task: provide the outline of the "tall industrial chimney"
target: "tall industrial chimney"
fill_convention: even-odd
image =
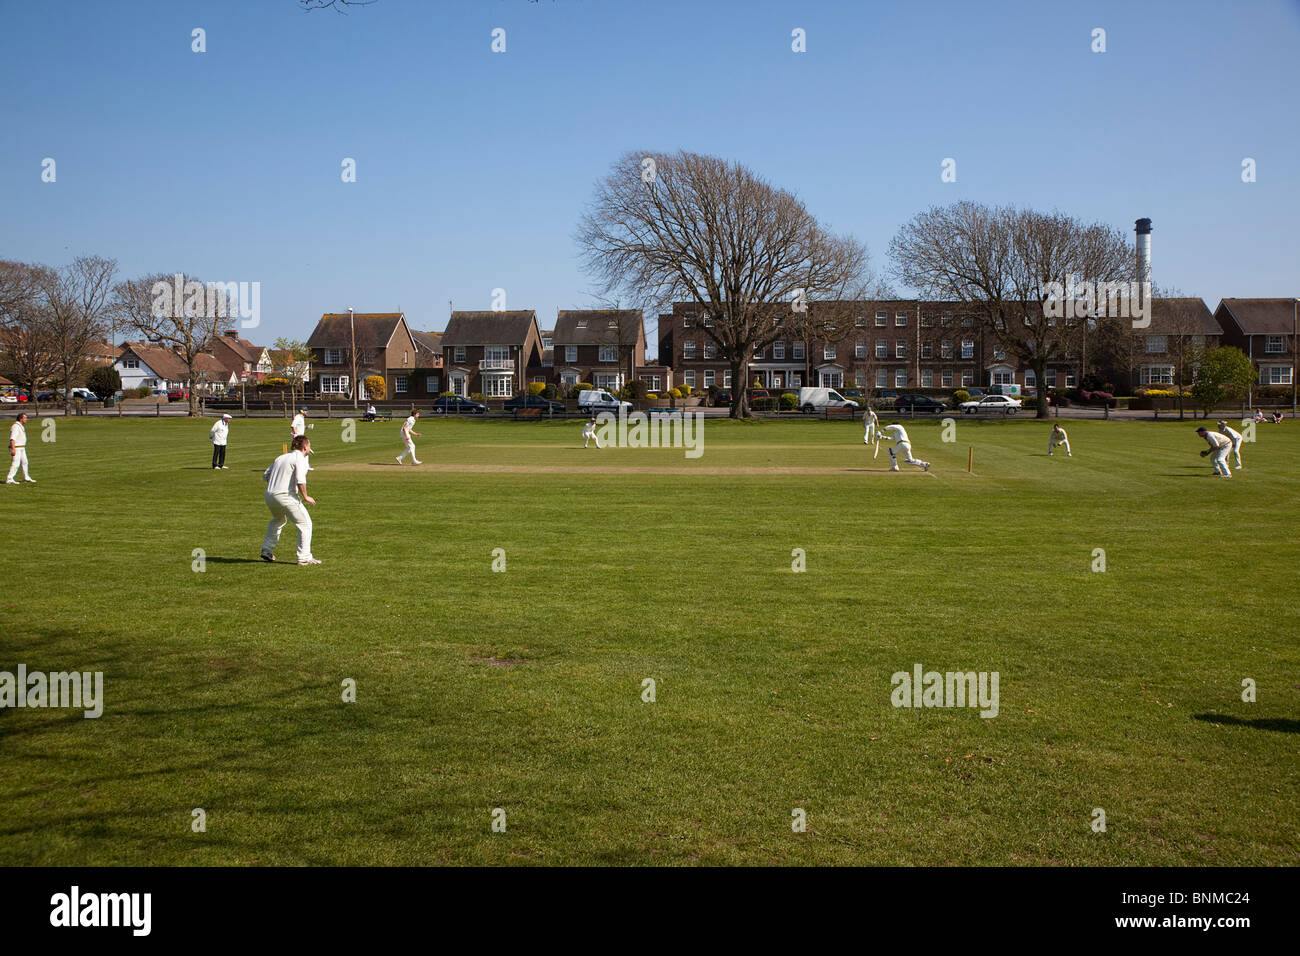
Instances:
[[[1151,262],[1150,258],[1152,222],[1150,218],[1141,218],[1135,221],[1136,241],[1136,251],[1137,277],[1140,282],[1151,282]]]

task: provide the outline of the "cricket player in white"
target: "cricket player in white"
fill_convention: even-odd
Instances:
[[[1231,450],[1235,457],[1235,464],[1237,468],[1242,469],[1241,448],[1243,439],[1242,434],[1228,426],[1227,420],[1220,420],[1218,423],[1219,432],[1228,437],[1231,442]]]
[[[225,461],[229,427],[229,423],[232,419],[229,414],[224,414],[212,427],[209,434],[210,440],[213,445],[213,451],[212,466],[214,470],[226,468]]]
[[[305,407],[299,409],[298,413],[293,418],[291,424],[291,435],[295,437],[304,435],[306,429],[305,414],[307,410]]]
[[[1072,452],[1070,447],[1067,432],[1058,424],[1054,424],[1049,440],[1048,456],[1052,456],[1055,447],[1059,444],[1064,445],[1068,457],[1072,457]]]
[[[1232,440],[1225,435],[1215,432],[1210,432],[1202,425],[1197,429],[1197,433],[1206,440],[1210,447],[1200,453],[1202,457],[1212,455],[1215,475],[1221,477],[1232,477],[1228,465],[1228,454],[1232,447]]]
[[[868,406],[864,414],[864,444],[871,444],[876,438],[876,434],[879,430],[879,425],[878,418],[874,410]]]
[[[28,474],[28,462],[25,449],[26,443],[25,423],[27,419],[27,413],[20,413],[10,429],[9,442],[9,448],[11,456],[11,465],[6,480],[6,484],[19,484],[15,479],[16,472],[21,466],[24,482],[36,483]]]
[[[297,562],[300,566],[321,564],[311,555],[312,521],[306,506],[317,504],[306,492],[308,456],[311,452],[309,439],[300,435],[293,438],[291,451],[276,458],[262,475],[267,484],[264,498],[271,515],[261,550],[261,558],[265,561],[274,562],[273,553],[284,525],[291,521],[298,531]]]
[[[891,466],[889,470],[895,472],[899,471],[898,460],[895,449],[900,450],[906,463],[914,465],[928,472],[931,463],[913,458],[910,441],[906,430],[900,425],[895,422],[881,430],[881,434],[886,440],[895,442],[894,446],[889,448],[889,453],[891,460]]]
[[[417,409],[405,419],[401,429],[401,435],[406,447],[404,451],[396,459],[399,466],[409,453],[413,465],[423,464],[417,459],[412,436],[417,437],[423,437],[420,433],[412,432],[420,413]]]
[[[584,448],[589,447],[589,442],[594,440],[597,448],[599,449],[603,448],[599,438],[596,434],[596,420],[593,418],[583,425],[582,436],[584,440]]]

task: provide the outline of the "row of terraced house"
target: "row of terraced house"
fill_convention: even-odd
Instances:
[[[444,392],[505,398],[525,390],[530,383],[569,384],[584,382],[614,390],[637,378],[653,393],[683,384],[695,388],[732,388],[731,371],[711,333],[711,320],[699,304],[675,302],[672,311],[658,316],[658,358],[647,362],[645,327],[639,310],[559,310],[552,330],[540,329],[534,310],[454,312],[442,333],[411,331],[401,313],[323,315],[307,344],[313,349],[312,382],[321,395],[348,394],[355,341],[358,379],[377,374],[384,378],[389,398],[424,400]],[[764,345],[751,356],[749,385],[776,388],[816,385],[867,390],[939,389],[999,385],[1037,386],[1032,369],[1023,368],[961,303],[908,299],[841,304],[832,331],[804,322],[815,334],[786,337]],[[1175,383],[1177,359],[1188,347],[1238,346],[1252,358],[1263,385],[1291,385],[1295,373],[1296,299],[1224,299],[1213,313],[1200,298],[1153,299],[1150,326],[1128,331],[1130,358],[1115,384],[1120,389]],[[1089,368],[1087,336],[1081,336],[1072,350],[1047,366],[1044,386],[1075,387]]]

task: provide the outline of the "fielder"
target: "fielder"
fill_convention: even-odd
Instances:
[[[1207,441],[1210,447],[1199,454],[1204,457],[1212,455],[1215,476],[1231,478],[1231,474],[1228,465],[1228,455],[1233,443],[1227,436],[1216,432],[1210,432],[1202,425],[1197,430],[1197,434]]]
[[[228,414],[224,414],[210,429],[209,437],[213,446],[212,469],[217,470],[226,468],[225,461],[227,446],[229,423],[233,418]]]
[[[1231,442],[1231,450],[1235,457],[1235,464],[1238,469],[1242,469],[1241,448],[1243,437],[1240,433],[1228,426],[1228,423],[1224,420],[1220,420],[1218,423],[1219,432],[1228,437]]]
[[[877,439],[877,434],[879,431],[879,425],[878,418],[874,410],[868,406],[865,411],[863,416],[864,424],[864,444],[870,444]]]
[[[891,460],[891,467],[888,471],[895,472],[900,471],[895,449],[899,449],[904,457],[903,460],[907,463],[919,467],[924,471],[928,472],[931,463],[913,458],[910,441],[906,431],[900,424],[892,423],[880,431],[885,440],[896,442],[893,446],[888,449]]]
[[[306,427],[305,416],[307,409],[304,407],[299,409],[298,413],[293,418],[291,424],[291,437],[297,437],[305,434]]]
[[[599,438],[596,434],[596,421],[593,416],[583,427],[582,436],[584,440],[584,448],[589,447],[589,442],[594,440],[596,447],[599,449],[603,448]]]
[[[1067,457],[1072,457],[1072,452],[1070,447],[1067,432],[1058,424],[1054,424],[1049,440],[1048,457],[1052,456],[1054,448],[1059,444],[1063,444],[1067,453]]]
[[[286,522],[292,522],[298,531],[297,563],[301,566],[322,564],[311,555],[312,520],[305,506],[317,504],[306,492],[308,461],[307,456],[311,453],[310,440],[300,435],[293,438],[291,451],[276,458],[263,474],[263,480],[267,482],[264,499],[271,516],[261,550],[261,558],[269,563],[274,561],[274,550],[279,540],[281,531]]]
[[[36,483],[28,474],[28,461],[25,449],[26,443],[25,423],[28,415],[24,412],[18,415],[15,423],[11,426],[9,440],[9,448],[12,461],[6,480],[7,484],[19,484],[15,479],[16,472],[21,467],[24,481],[30,483]]]
[[[410,416],[406,418],[401,428],[401,435],[406,447],[404,451],[397,457],[397,464],[401,464],[409,453],[413,465],[423,464],[417,459],[412,436],[417,437],[423,437],[420,433],[412,432],[420,413],[418,410],[413,410]]]

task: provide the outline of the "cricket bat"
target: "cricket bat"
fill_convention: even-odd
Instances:
[[[874,443],[873,460],[878,458],[879,446],[880,442],[878,436]]]

